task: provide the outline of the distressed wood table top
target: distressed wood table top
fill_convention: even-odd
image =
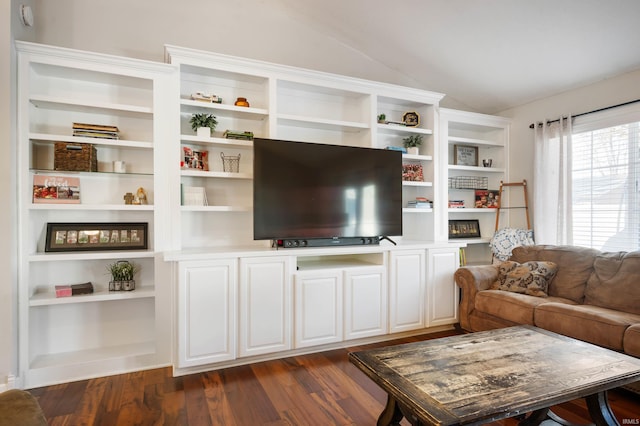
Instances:
[[[513,327],[350,353],[350,361],[364,372],[402,406],[408,409],[420,424],[448,425],[481,423],[511,417],[608,390],[640,379],[640,359],[636,358],[530,326]]]

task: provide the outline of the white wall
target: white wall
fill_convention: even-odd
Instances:
[[[0,270],[4,271],[0,285],[0,392],[14,386],[9,379],[17,375],[17,286],[16,225],[17,215],[15,154],[15,108],[13,108],[15,96],[15,52],[13,44],[14,36],[30,41],[33,32],[20,25],[17,12],[18,0],[0,0],[0,56],[2,60],[0,70],[0,117],[0,180],[3,184],[3,194],[4,204],[0,211],[0,248]],[[21,1],[20,4],[30,5],[31,1]]]
[[[291,15],[291,9],[280,0],[188,0],[184,1],[128,0],[111,0],[107,2],[96,0],[36,0],[36,25],[38,29],[37,42],[60,46],[163,62],[165,44],[198,49],[373,80],[412,86],[416,84],[394,70],[380,64],[329,37],[320,34],[296,16]]]
[[[510,182],[516,182],[526,179],[529,186],[529,200],[533,200],[533,154],[534,132],[528,125],[535,122],[555,119],[562,115],[567,116],[587,112],[633,100],[640,99],[640,70],[617,77],[601,81],[597,83],[540,100],[515,108],[504,111],[498,114],[513,119],[509,160]],[[513,212],[511,218],[511,226],[526,227],[523,216]],[[533,219],[532,208],[529,213]]]

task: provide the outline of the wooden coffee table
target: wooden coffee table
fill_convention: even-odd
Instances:
[[[535,425],[547,419],[562,421],[548,409],[557,404],[584,397],[593,421],[598,425],[619,425],[608,404],[606,390],[640,380],[640,359],[530,326],[513,327],[350,353],[349,360],[388,393],[387,405],[378,420],[378,425],[397,424],[405,416],[412,425],[443,425],[480,424],[511,417],[526,415],[520,422],[524,425]]]

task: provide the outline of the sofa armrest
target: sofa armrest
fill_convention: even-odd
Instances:
[[[475,303],[475,298],[478,291],[489,289],[498,277],[498,267],[494,265],[483,265],[481,266],[467,266],[458,268],[454,275],[455,282],[461,289],[461,297],[459,309],[460,325],[465,330],[471,331],[469,320],[469,316],[474,309]]]

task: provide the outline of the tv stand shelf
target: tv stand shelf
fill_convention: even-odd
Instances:
[[[370,253],[343,255],[306,256],[297,256],[297,270],[302,271],[332,269],[341,269],[385,265],[384,252],[382,251],[379,253]]]

